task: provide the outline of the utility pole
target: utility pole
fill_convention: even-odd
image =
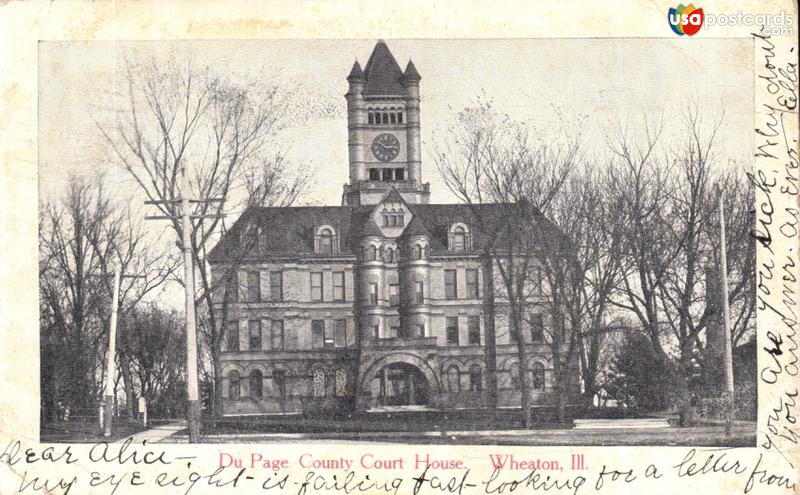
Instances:
[[[122,275],[121,261],[115,264],[113,277],[111,317],[109,327],[109,338],[104,389],[104,399],[102,423],[103,423],[103,437],[110,437],[113,430],[113,413],[115,370],[116,339],[119,305],[120,287],[122,278],[145,278],[141,275]],[[102,274],[98,274],[92,273],[91,276],[103,276]]]
[[[117,263],[114,270],[114,277],[112,293],[112,307],[109,331],[109,338],[107,358],[107,366],[105,388],[104,415],[104,437],[110,437],[112,433],[114,386],[115,360],[116,350],[116,335],[118,314],[119,296],[121,278],[120,265]]]
[[[146,201],[145,204],[180,204],[181,244],[184,261],[185,306],[186,318],[186,337],[187,407],[187,419],[189,430],[189,443],[197,443],[200,439],[200,429],[201,407],[199,395],[198,376],[198,363],[197,340],[195,306],[195,291],[192,240],[192,219],[218,218],[223,215],[190,215],[190,203],[205,203],[223,200],[219,198],[199,199],[189,199],[190,188],[186,166],[181,167],[181,190],[179,199]],[[173,216],[146,216],[146,220],[175,220]]]
[[[725,388],[724,393],[726,401],[726,422],[725,431],[728,438],[731,434],[733,411],[734,385],[732,362],[732,344],[731,339],[730,316],[727,273],[726,238],[725,227],[723,198],[720,194],[719,203],[720,233],[720,259],[721,289],[723,301],[723,330],[724,336],[723,340],[724,352],[724,372]]]

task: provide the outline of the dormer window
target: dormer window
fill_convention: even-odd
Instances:
[[[455,224],[450,228],[449,243],[450,250],[456,252],[463,252],[471,249],[470,237],[468,228],[463,224]]]
[[[318,227],[315,238],[315,251],[319,254],[333,254],[338,252],[338,239],[334,229],[330,226],[323,226],[319,228]]]

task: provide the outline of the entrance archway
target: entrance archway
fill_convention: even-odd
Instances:
[[[427,405],[430,399],[430,388],[427,380],[424,375],[416,366],[401,361],[384,366],[374,377],[372,387],[377,399],[378,404],[390,406],[404,406]]]

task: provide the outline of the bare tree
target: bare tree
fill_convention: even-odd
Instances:
[[[120,293],[120,313],[132,307],[165,281],[170,274],[173,265],[157,251],[144,245],[144,235],[129,213],[116,207],[102,187],[102,178],[93,181],[71,176],[64,198],[42,205],[40,217],[40,295],[42,314],[43,381],[47,380],[46,394],[54,402],[45,409],[53,412],[55,401],[62,399],[80,408],[93,408],[103,371],[103,355],[106,350],[111,300],[113,267],[118,264],[123,273],[136,274],[139,278],[124,278]],[[126,392],[131,390],[126,383]]]
[[[531,386],[528,367],[529,341],[525,336],[524,328],[529,307],[541,299],[541,266],[544,251],[541,240],[545,238],[563,238],[541,213],[558,194],[577,158],[578,144],[576,139],[550,146],[535,138],[525,126],[495,112],[490,102],[480,101],[475,105],[460,112],[455,125],[449,130],[450,140],[437,150],[435,158],[439,171],[450,190],[469,207],[478,228],[489,239],[484,247],[484,279],[494,280],[496,271],[499,279],[496,290],[483,292],[493,300],[484,306],[485,327],[490,408],[496,407],[495,315],[495,305],[508,312],[509,332],[517,346],[522,408],[526,428],[531,425],[530,392]],[[499,295],[495,304],[494,294]]]
[[[171,218],[170,227],[181,239],[180,204],[178,200],[183,194],[196,199],[191,216],[213,216],[206,221],[191,221],[191,240],[199,289],[195,298],[196,304],[203,303],[202,313],[205,341],[210,347],[215,379],[219,384],[218,357],[224,338],[227,304],[231,297],[226,294],[221,305],[216,305],[211,294],[218,289],[228,291],[235,279],[236,267],[231,266],[220,279],[213,279],[204,257],[209,247],[225,230],[224,214],[244,206],[271,204],[286,206],[295,201],[309,179],[308,171],[292,176],[287,170],[274,142],[275,135],[286,122],[286,100],[276,85],[265,82],[245,84],[232,81],[206,67],[195,67],[189,59],[179,62],[174,58],[164,62],[153,60],[141,63],[129,60],[127,67],[127,88],[123,96],[128,105],[121,109],[114,125],[100,127],[114,154],[136,181],[149,200],[154,202],[160,213]],[[180,191],[179,175],[185,166],[191,191]]]

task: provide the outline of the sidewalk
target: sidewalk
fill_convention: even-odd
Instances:
[[[131,436],[132,440],[132,444],[141,444],[144,440],[148,443],[157,443],[165,441],[174,434],[187,428],[185,419],[171,423],[157,426],[151,429],[137,433]]]

